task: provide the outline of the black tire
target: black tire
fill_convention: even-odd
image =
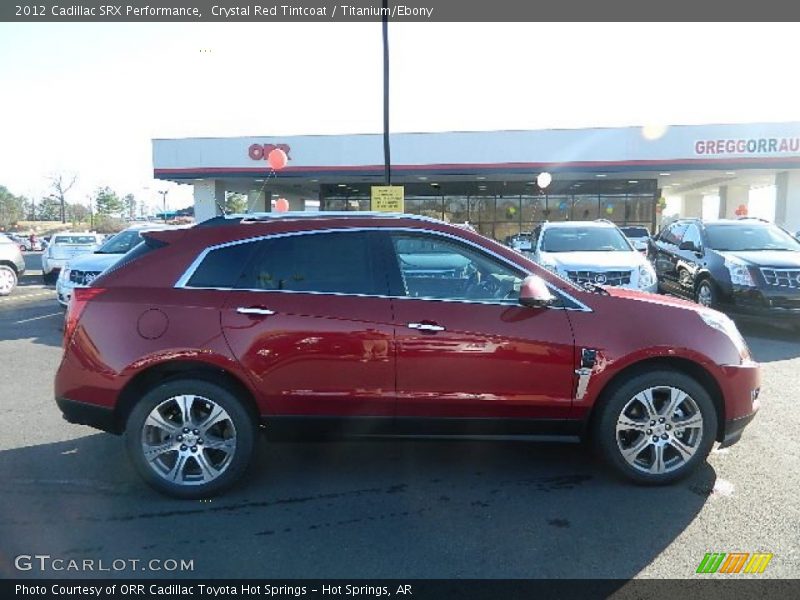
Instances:
[[[639,484],[652,485],[668,484],[686,477],[705,461],[714,443],[718,420],[716,409],[707,391],[694,379],[682,373],[666,368],[643,372],[616,384],[604,394],[597,417],[594,421],[593,439],[595,447],[610,466],[619,474]],[[674,388],[688,395],[689,402],[683,400],[676,410],[681,413],[675,420],[677,412],[663,418],[668,419],[665,424],[659,423],[656,417],[652,422],[645,412],[636,420],[632,414],[640,404],[643,410],[645,405],[633,399],[645,390],[651,390],[655,408],[666,409],[666,405],[658,402],[667,401],[669,391],[665,388]],[[646,429],[623,431],[618,437],[617,422],[623,415],[637,421],[644,419]],[[688,427],[679,432],[678,425],[672,425],[668,432],[663,429],[671,423],[687,422],[696,410],[702,418],[702,426]],[[663,472],[652,472],[647,469],[656,466],[656,446],[662,446],[662,464],[671,463]],[[634,450],[640,442],[647,445],[633,457],[633,464],[622,455],[625,449]],[[692,456],[686,460],[678,451],[678,444],[694,450]],[[651,444],[654,432],[659,441]]]
[[[7,288],[5,284],[0,288],[0,296],[7,296],[11,294],[18,284],[18,277],[16,271],[12,268],[6,265],[0,265],[0,281],[7,283],[10,281],[10,284]]]
[[[195,379],[175,379],[156,386],[135,405],[128,418],[124,435],[126,448],[133,464],[142,478],[157,491],[173,497],[185,499],[199,499],[214,496],[230,488],[242,477],[251,461],[254,453],[258,419],[231,390],[213,383]],[[161,415],[171,425],[181,422],[178,402],[172,399],[185,395],[198,397],[190,408],[197,416],[193,421],[199,428],[188,431],[177,426],[174,437],[168,436],[147,447],[156,448],[160,444],[175,446],[168,451],[163,452],[151,463],[145,456],[144,442],[151,441],[153,435],[164,437],[165,429],[145,425],[149,416],[158,406]],[[203,417],[214,404],[227,412],[227,418],[205,431]],[[173,456],[175,464],[183,454],[183,468],[180,482],[168,481],[164,472]],[[206,465],[218,461],[222,456],[226,460],[218,463],[220,473],[207,481],[196,479],[203,477],[199,457]],[[217,445],[225,445],[230,452],[209,447],[213,436]],[[191,446],[183,444],[180,436],[192,437]],[[208,434],[207,440],[201,439]],[[234,436],[231,444],[231,432]]]
[[[704,306],[712,307],[716,305],[718,300],[718,295],[715,286],[711,280],[707,279],[703,279],[696,285],[695,296],[695,302]],[[707,298],[710,298],[710,302],[707,304],[700,300],[703,294],[708,294]]]
[[[49,272],[51,273],[43,273],[43,280],[44,284],[49,285],[50,285],[54,284],[57,278],[57,276],[55,276],[53,272]]]

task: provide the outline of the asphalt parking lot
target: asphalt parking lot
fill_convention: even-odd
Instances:
[[[13,566],[15,555],[44,554],[67,559],[192,559],[193,572],[163,574],[170,577],[351,578],[527,578],[532,577],[691,578],[706,552],[769,552],[775,555],[762,577],[800,577],[800,499],[796,488],[800,464],[800,412],[796,393],[800,366],[800,335],[752,327],[743,328],[754,355],[763,365],[762,411],[736,447],[712,452],[708,464],[688,480],[666,488],[638,488],[616,479],[577,445],[520,441],[367,441],[271,443],[263,439],[247,484],[207,503],[166,499],[144,486],[127,462],[120,438],[64,422],[52,399],[52,381],[60,356],[62,314],[51,288],[41,286],[37,254],[28,254],[31,269],[12,296],[0,300],[0,541],[0,576],[89,576],[93,573],[19,572]],[[158,572],[122,571],[124,576],[161,576]]]

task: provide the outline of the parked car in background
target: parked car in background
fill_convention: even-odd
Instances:
[[[635,249],[646,254],[647,253],[650,236],[649,230],[643,226],[621,226],[620,229],[633,245]]]
[[[680,219],[662,230],[651,242],[650,257],[658,274],[659,286],[663,291],[691,299],[705,306],[713,307],[740,317],[762,317],[800,326],[800,241],[772,223],[756,219],[721,220],[705,222],[699,219]]]
[[[91,285],[92,281],[121,257],[142,241],[142,232],[175,228],[168,226],[151,225],[132,226],[106,239],[102,245],[93,252],[82,254],[70,260],[61,270],[56,283],[57,300],[62,306],[66,307],[76,287],[86,287]]]
[[[70,259],[80,254],[94,251],[101,244],[99,234],[86,232],[82,233],[64,232],[53,235],[51,242],[41,256],[43,279],[46,284],[54,283],[61,269],[65,266]]]
[[[507,245],[518,252],[531,251],[532,247],[532,242],[531,233],[521,233],[510,237],[509,241]]]
[[[605,220],[544,223],[534,229],[532,237],[533,257],[536,262],[555,273],[580,285],[607,285],[651,292],[657,291],[656,273],[643,254],[638,252],[615,224]]]
[[[64,353],[55,381],[55,398],[67,420],[122,434],[132,463],[146,482],[162,492],[183,498],[204,498],[227,489],[243,475],[254,454],[255,438],[262,423],[272,432],[307,427],[371,434],[565,434],[586,437],[618,472],[641,484],[666,484],[689,474],[702,464],[716,439],[728,446],[737,441],[759,407],[760,371],[733,322],[721,313],[682,300],[616,288],[581,288],[542,268],[523,255],[481,235],[427,217],[324,213],[218,217],[182,231],[155,231],[85,288],[76,288],[65,318]]]
[[[7,238],[11,240],[15,244],[16,244],[21,251],[26,251],[26,243],[21,235],[14,233],[10,232],[5,234],[4,234]]]
[[[19,278],[24,274],[26,268],[25,263],[18,244],[6,235],[0,233],[0,296],[7,296],[14,290],[18,283]]]

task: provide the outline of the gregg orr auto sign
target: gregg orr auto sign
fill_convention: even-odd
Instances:
[[[800,149],[800,137],[769,137],[767,138],[749,138],[702,140],[696,140],[694,147],[695,155],[724,155],[747,154],[765,154],[798,153]]]

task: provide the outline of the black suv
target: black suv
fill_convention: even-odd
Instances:
[[[697,219],[681,219],[666,227],[650,241],[648,254],[657,272],[659,290],[690,298],[702,304],[739,316],[767,317],[771,319],[787,319],[790,324],[800,325],[800,242],[778,226],[760,219],[744,218],[736,220],[722,220],[707,222]]]

